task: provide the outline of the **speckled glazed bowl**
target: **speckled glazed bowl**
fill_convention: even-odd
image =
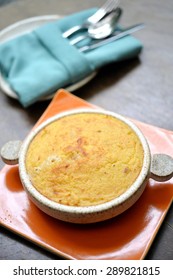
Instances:
[[[21,181],[25,189],[33,203],[44,212],[49,215],[60,220],[75,223],[92,223],[107,220],[120,214],[133,205],[139,198],[142,194],[149,178],[161,181],[169,180],[173,174],[173,159],[167,155],[159,154],[152,156],[147,142],[143,134],[134,123],[130,121],[126,118],[117,114],[99,109],[87,109],[80,109],[68,111],[58,114],[46,121],[31,131],[29,135],[23,143],[19,141],[11,141],[4,145],[1,150],[1,156],[4,162],[8,164],[19,164],[19,172]],[[59,119],[76,114],[84,114],[88,114],[92,113],[97,114],[103,114],[107,116],[111,116],[123,122],[132,129],[142,145],[143,151],[143,162],[142,167],[138,176],[131,186],[126,191],[116,198],[100,204],[89,206],[72,206],[61,204],[50,199],[40,193],[32,184],[30,178],[27,173],[26,164],[26,154],[31,143],[38,133],[49,124]]]

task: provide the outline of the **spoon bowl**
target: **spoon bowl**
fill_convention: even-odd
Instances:
[[[101,39],[105,38],[109,36],[113,33],[118,22],[120,18],[122,13],[122,9],[121,8],[117,8],[116,10],[111,13],[101,21],[93,26],[90,26],[88,29],[88,35],[92,38],[97,39]]]

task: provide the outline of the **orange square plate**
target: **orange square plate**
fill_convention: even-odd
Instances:
[[[0,173],[0,219],[1,225],[54,253],[68,259],[128,259],[135,260],[144,258],[150,247],[155,236],[158,231],[171,204],[173,195],[173,180],[161,184],[150,179],[146,188],[140,199],[128,210],[119,216],[104,222],[88,225],[76,225],[60,221],[50,217],[38,209],[28,198],[20,182],[18,171],[18,166],[5,166]],[[164,130],[159,128],[134,121],[143,132],[149,143],[152,153],[158,153],[156,152],[166,153],[173,156],[173,132]],[[83,107],[90,107],[95,108],[94,106],[75,96],[61,89],[56,95],[36,125],[38,125],[49,117],[65,110]]]

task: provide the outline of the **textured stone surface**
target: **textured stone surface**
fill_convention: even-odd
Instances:
[[[158,181],[166,181],[170,179],[173,175],[173,158],[167,155],[163,154],[157,154],[153,155],[151,167],[151,174],[152,178]]]
[[[22,142],[19,140],[15,140],[17,141],[10,141],[5,144],[1,149],[1,157],[6,164],[13,165],[18,163],[20,149]]]

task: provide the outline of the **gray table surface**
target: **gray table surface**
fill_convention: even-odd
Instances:
[[[139,58],[117,64],[113,64],[101,70],[93,80],[83,87],[74,92],[74,93],[87,101],[104,108],[147,123],[173,131],[173,27],[173,0],[167,0],[163,1],[159,0],[122,0],[120,5],[123,9],[123,16],[120,23],[124,26],[128,26],[140,22],[146,23],[146,28],[134,35],[143,42],[144,48]],[[62,1],[50,0],[18,0],[10,1],[0,0],[0,30],[13,23],[22,19],[39,15],[45,15],[54,14],[65,15],[95,6],[101,6],[105,0],[90,0],[86,1],[74,0],[66,0]],[[27,134],[44,111],[48,105],[50,101],[39,102],[25,109],[15,100],[8,97],[2,92],[0,92],[0,129],[1,133],[0,140],[0,147],[9,140],[14,139],[23,139]],[[0,259],[59,259],[59,257],[44,250],[1,227],[0,230]],[[173,206],[172,205],[145,259],[157,260],[160,259],[166,260],[173,259]],[[0,169],[4,164],[0,161]]]

